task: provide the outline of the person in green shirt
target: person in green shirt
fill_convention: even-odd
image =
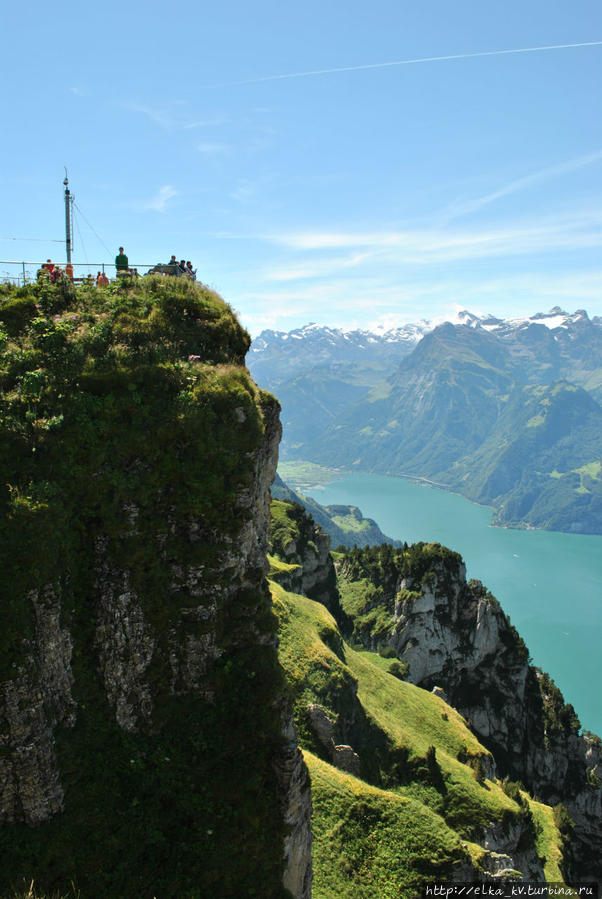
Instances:
[[[115,264],[117,275],[123,274],[127,274],[129,271],[129,264],[127,255],[125,255],[123,247],[119,247],[119,254],[115,258]]]

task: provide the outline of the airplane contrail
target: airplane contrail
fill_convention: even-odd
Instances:
[[[239,84],[247,84],[337,73],[416,64],[483,57],[547,51],[574,48],[597,46],[602,45],[602,40],[576,43],[484,51],[469,53],[405,59],[394,61],[331,68],[290,73],[268,75],[232,83]]]

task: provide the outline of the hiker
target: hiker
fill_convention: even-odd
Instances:
[[[178,269],[179,269],[178,274],[181,275],[187,275],[188,271],[186,265],[186,261],[182,259],[179,264]]]
[[[192,280],[196,282],[196,270],[192,268],[192,264],[191,261],[187,261],[186,266],[187,273]]]
[[[54,263],[52,263],[51,259],[47,259],[46,263],[43,264],[41,268],[48,273],[51,281],[54,282],[55,278],[55,268]]]
[[[166,264],[169,270],[169,274],[177,276],[178,272],[178,263],[175,255],[172,254],[170,261]]]
[[[97,286],[105,286],[109,284],[109,280],[107,276],[104,272],[98,271],[96,281]]]
[[[129,273],[129,263],[127,255],[125,255],[123,247],[119,247],[119,254],[115,258],[115,263],[116,271],[118,276]]]

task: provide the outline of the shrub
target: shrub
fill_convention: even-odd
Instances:
[[[388,668],[388,673],[401,680],[405,680],[407,678],[409,671],[409,663],[400,661],[396,659],[397,660],[392,661]]]

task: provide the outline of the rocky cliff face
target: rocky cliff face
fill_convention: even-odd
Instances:
[[[479,739],[493,752],[499,775],[519,779],[538,798],[550,805],[563,804],[575,825],[572,839],[573,873],[585,879],[602,876],[602,793],[599,776],[601,759],[599,739],[579,734],[579,724],[572,706],[566,704],[551,678],[529,665],[527,648],[493,596],[477,581],[466,582],[465,569],[459,556],[436,546],[418,545],[412,561],[393,565],[381,582],[380,607],[391,612],[385,627],[376,638],[359,632],[364,642],[387,644],[395,649],[398,657],[409,664],[408,680],[427,689],[442,687],[450,704],[467,718]]]
[[[274,500],[272,506],[272,522],[270,530],[270,551],[284,562],[286,567],[271,572],[271,577],[287,590],[307,596],[325,605],[338,621],[341,615],[334,565],[330,553],[330,538],[305,510],[297,503]]]
[[[7,822],[23,821],[32,825],[39,824],[61,811],[64,806],[64,793],[54,743],[54,731],[57,726],[73,726],[77,707],[72,698],[73,675],[71,668],[72,641],[69,632],[60,625],[61,605],[55,589],[49,584],[44,591],[31,591],[28,595],[36,620],[36,639],[20,666],[15,665],[12,677],[0,685],[0,720],[3,724],[0,740],[0,821]]]
[[[241,365],[249,341],[224,303],[207,289],[160,280],[106,289],[36,286],[26,296],[10,297],[0,309],[5,327],[0,375],[4,416],[0,436],[3,470],[1,556],[3,634],[0,656],[0,841],[12,863],[0,872],[0,890],[25,877],[50,890],[75,882],[85,895],[100,897],[204,894],[245,895],[260,882],[266,896],[292,895],[307,899],[311,892],[311,804],[308,777],[296,740],[276,654],[275,624],[265,580],[270,486],[275,474],[280,429],[277,402],[258,392]]]

